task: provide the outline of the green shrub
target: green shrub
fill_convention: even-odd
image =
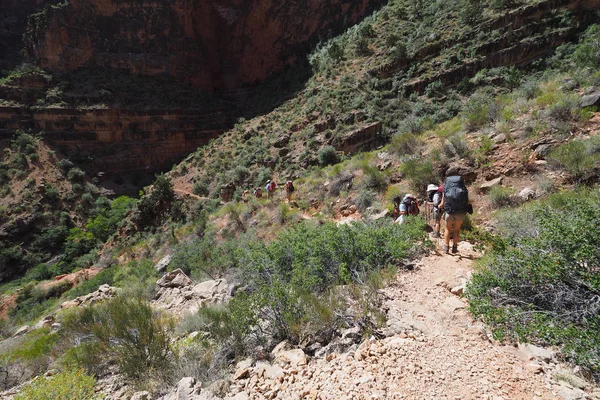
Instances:
[[[67,159],[61,159],[58,164],[62,171],[66,173],[68,173],[74,166],[73,162]]]
[[[367,189],[361,189],[355,198],[353,202],[357,206],[361,213],[365,213],[368,207],[372,206],[378,195],[374,191]]]
[[[368,161],[363,162],[361,167],[364,173],[362,184],[365,188],[374,190],[377,192],[381,192],[385,190],[388,185],[388,181],[384,173],[375,166],[368,163]]]
[[[82,182],[85,175],[85,172],[79,168],[72,168],[68,171],[67,175],[67,179],[71,182]]]
[[[173,321],[153,310],[148,302],[140,298],[119,296],[97,305],[76,310],[66,315],[63,321],[64,333],[74,339],[85,337],[86,341],[74,348],[67,354],[68,360],[84,368],[89,372],[97,371],[102,362],[113,362],[117,364],[119,372],[136,381],[145,380],[168,373],[172,364],[172,354],[170,342],[170,334],[173,329]]]
[[[59,337],[56,333],[50,333],[50,328],[44,328],[42,329],[34,330],[26,336],[24,341],[22,342],[8,353],[1,355],[10,361],[14,361],[18,360],[23,361],[33,361],[40,362],[40,359],[49,357],[51,353],[58,341]]]
[[[423,145],[423,140],[416,135],[408,133],[402,134],[395,134],[390,141],[389,150],[395,153],[400,156],[407,155],[412,155],[419,154],[421,149]]]
[[[402,164],[401,171],[410,182],[411,186],[417,193],[422,194],[426,192],[427,185],[433,182],[438,182],[440,179],[439,175],[434,168],[433,164],[429,161],[417,160],[408,160]]]
[[[493,326],[497,338],[507,337],[533,341],[543,345],[560,345],[565,357],[591,370],[596,379],[600,378],[600,337],[597,295],[600,288],[600,276],[596,268],[600,263],[600,248],[597,243],[600,232],[600,193],[595,190],[582,189],[577,191],[556,194],[541,202],[531,203],[521,209],[503,213],[498,216],[498,227],[502,236],[496,238],[480,265],[467,289],[471,311]]]
[[[371,273],[385,267],[398,260],[415,256],[422,249],[426,238],[423,219],[415,218],[403,226],[390,221],[381,221],[348,225],[302,223],[280,232],[275,240],[267,245],[260,242],[250,242],[238,250],[238,263],[242,269],[242,280],[245,284],[245,290],[238,293],[225,309],[208,309],[201,312],[208,317],[207,328],[215,339],[232,341],[240,349],[244,348],[247,337],[252,332],[259,334],[255,329],[260,318],[269,322],[261,324],[261,331],[278,339],[288,338],[296,343],[306,333],[311,320],[320,313],[332,313],[325,298],[334,284],[351,282],[360,283],[365,282]]]
[[[462,114],[465,126],[469,130],[475,130],[491,122],[495,119],[494,110],[494,101],[489,95],[481,94],[475,94],[469,98],[469,99],[463,110]]]
[[[203,181],[200,181],[193,184],[193,193],[199,196],[208,196],[209,192],[209,189],[208,184]]]
[[[509,188],[501,186],[495,186],[490,189],[489,197],[491,205],[496,208],[510,206],[515,204],[515,200],[514,196],[515,192],[514,189]]]
[[[337,153],[334,147],[332,146],[324,146],[319,152],[318,156],[320,165],[323,166],[334,164],[338,161],[338,158]]]
[[[567,143],[561,145],[552,150],[547,159],[551,162],[565,169],[570,173],[574,180],[581,182],[586,181],[597,176],[600,165],[600,137],[594,137],[586,140],[573,140]]]
[[[55,375],[48,377],[39,378],[23,387],[19,393],[13,398],[16,400],[89,400],[96,398],[94,390],[95,380],[92,376],[88,375],[81,369],[74,369],[61,372]]]
[[[581,67],[598,68],[600,65],[600,48],[599,44],[600,30],[600,25],[591,25],[586,31],[572,56],[572,60],[576,65]]]

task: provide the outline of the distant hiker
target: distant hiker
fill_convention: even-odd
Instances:
[[[273,198],[276,187],[276,183],[274,181],[268,180],[266,186],[265,185],[265,189],[267,192],[267,197],[268,199],[272,199]]]
[[[433,226],[435,222],[433,217],[434,211],[433,198],[438,189],[438,186],[434,184],[429,184],[426,192],[427,194],[425,203],[425,208],[426,218],[427,222]]]
[[[260,187],[256,187],[254,190],[254,196],[257,198],[262,198],[262,191]]]
[[[398,209],[399,213],[399,217],[395,221],[401,224],[403,223],[408,215],[418,215],[420,212],[416,198],[410,194],[406,194],[400,203]],[[400,198],[398,196],[395,200]]]
[[[443,213],[439,206],[442,200],[443,194],[443,190],[444,186],[442,183],[434,194],[432,199],[433,207],[433,214],[434,226],[433,238],[440,238],[440,232],[441,218]]]
[[[457,247],[459,240],[459,231],[467,213],[472,213],[472,208],[469,203],[468,191],[461,176],[451,176],[446,178],[443,188],[443,192],[442,199],[438,207],[441,211],[442,208],[446,214],[444,218],[446,223],[445,234],[445,244],[442,249],[446,253],[448,253],[451,234],[453,240],[452,253],[457,253]]]
[[[248,201],[249,192],[248,190],[244,190],[241,197],[243,202],[246,203],[248,203],[249,199]]]
[[[285,190],[286,198],[288,201],[289,202],[291,201],[292,195],[295,190],[292,180],[288,180],[285,184]]]

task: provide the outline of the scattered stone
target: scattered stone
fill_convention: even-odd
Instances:
[[[483,183],[480,186],[479,190],[482,194],[487,192],[493,187],[497,186],[501,184],[504,177],[502,176],[499,177]]]
[[[150,393],[147,391],[141,391],[133,394],[133,396],[129,399],[132,400],[150,400],[151,398]]]
[[[455,297],[449,297],[443,302],[442,307],[450,312],[454,312],[456,310],[465,308],[465,304],[459,299]]]
[[[362,337],[362,335],[360,327],[356,326],[342,331],[341,336],[343,339],[348,338],[355,341],[356,342],[360,341]]]
[[[492,137],[492,142],[496,144],[500,144],[506,142],[507,138],[507,137],[505,134],[501,133]]]
[[[387,217],[389,214],[389,210],[386,209],[381,212],[377,214],[375,214],[371,216],[371,220],[378,220]]]
[[[249,400],[249,395],[244,392],[240,392],[235,395],[236,396],[230,397],[225,397],[225,399],[223,400]]]
[[[537,363],[530,363],[526,365],[527,369],[536,374],[542,373],[543,371],[543,366]]]
[[[518,348],[519,352],[522,354],[524,359],[529,360],[537,360],[545,362],[549,362],[555,359],[556,354],[554,351],[527,343],[519,343]]]
[[[540,160],[545,158],[550,152],[552,148],[553,147],[549,144],[541,144],[535,148],[534,153],[536,159]]]
[[[465,288],[464,285],[454,286],[450,291],[451,293],[457,296],[462,296]]]
[[[162,277],[157,281],[157,285],[161,287],[174,288],[180,288],[193,285],[193,281],[180,269],[176,269],[176,270],[169,272]]]
[[[163,273],[166,272],[167,268],[171,261],[172,257],[171,255],[165,255],[154,267],[159,273]]]
[[[208,390],[202,390],[201,383],[197,382],[195,378],[187,377],[180,380],[172,391],[159,400],[221,400]]]
[[[588,387],[589,383],[585,380],[580,377],[575,375],[568,371],[561,369],[554,374],[554,379],[560,382],[566,383],[576,388],[580,389],[584,389]]]
[[[565,385],[561,385],[558,389],[558,393],[563,400],[583,400],[587,398],[587,396],[585,392],[581,390],[576,388],[572,388]]]
[[[598,107],[600,106],[600,93],[593,93],[595,94],[591,94],[583,96],[580,101],[580,107],[582,108],[595,106]]]
[[[519,198],[523,201],[528,201],[536,198],[536,191],[529,187],[526,187],[520,191],[518,195]]]
[[[46,327],[51,327],[55,321],[55,316],[53,315],[48,315],[41,319],[33,328],[35,330],[40,329]]]
[[[31,330],[30,326],[26,325],[21,327],[14,333],[13,337],[15,337],[23,335],[27,333]]]

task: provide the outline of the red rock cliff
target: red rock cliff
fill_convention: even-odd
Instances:
[[[45,19],[40,22],[31,21],[29,28],[31,35],[27,47],[30,57],[35,58],[40,66],[55,71],[69,71],[88,65],[124,69],[133,73],[148,75],[165,74],[204,89],[233,88],[262,81],[294,62],[319,40],[348,26],[355,23],[384,0],[178,0],[166,2],[131,0],[71,0],[65,7],[49,10]]]

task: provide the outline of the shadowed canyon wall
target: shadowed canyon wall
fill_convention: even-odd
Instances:
[[[52,71],[71,71],[83,66],[99,66],[126,70],[134,74],[151,75],[165,75],[206,90],[234,88],[259,82],[289,66],[302,56],[319,40],[330,36],[355,23],[376,6],[382,4],[384,0],[309,0],[299,1],[261,0],[179,0],[166,2],[130,0],[71,0],[62,7],[48,7],[44,17],[30,22],[29,35],[26,40],[28,54],[39,66]]]

